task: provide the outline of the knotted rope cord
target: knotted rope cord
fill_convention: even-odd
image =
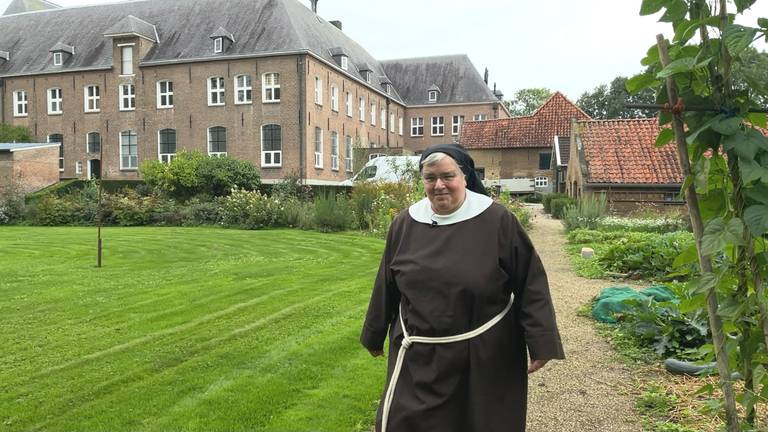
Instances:
[[[483,333],[492,327],[502,319],[512,307],[515,294],[511,294],[509,302],[502,311],[483,325],[474,330],[454,336],[436,337],[409,336],[403,321],[402,314],[402,302],[399,306],[399,316],[403,337],[394,368],[384,400],[382,415],[382,427],[381,432],[386,432],[389,413],[394,394],[395,388],[400,374],[405,353],[413,343],[440,344],[451,343],[470,339]]]

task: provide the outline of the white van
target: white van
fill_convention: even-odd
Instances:
[[[345,186],[351,186],[358,181],[363,181],[398,182],[407,180],[407,176],[414,171],[418,171],[420,156],[382,156],[369,160],[366,165],[352,178],[341,183]]]

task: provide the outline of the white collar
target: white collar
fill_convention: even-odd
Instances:
[[[467,189],[465,199],[462,205],[453,213],[446,215],[440,215],[435,213],[432,209],[430,201],[426,197],[409,207],[408,211],[410,216],[418,222],[436,226],[439,225],[449,225],[464,221],[475,217],[490,207],[493,201],[490,197],[477,193]]]

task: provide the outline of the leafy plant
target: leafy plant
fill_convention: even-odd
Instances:
[[[315,225],[319,230],[328,232],[333,231],[341,231],[351,228],[355,218],[350,210],[350,202],[342,194],[336,195],[327,194],[316,197],[314,209]]]
[[[550,205],[552,200],[563,198],[568,198],[567,194],[557,193],[546,194],[542,195],[542,200],[543,208],[544,212],[549,214],[551,213],[551,209]]]
[[[570,206],[573,206],[575,203],[575,199],[568,197],[562,198],[556,198],[550,201],[549,205],[550,207],[552,217],[557,219],[561,219],[564,217],[566,209]]]
[[[575,205],[569,206],[565,209],[563,217],[563,223],[567,231],[582,228],[596,229],[601,218],[605,217],[607,206],[605,195],[592,196],[578,200]]]
[[[693,236],[686,232],[678,232],[663,234],[629,234],[613,240],[601,254],[598,258],[603,265],[611,271],[633,275],[644,278],[659,279],[664,279],[673,271],[675,259],[685,250],[690,248],[693,244]]]

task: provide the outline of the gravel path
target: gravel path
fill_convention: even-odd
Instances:
[[[612,349],[595,331],[591,320],[577,315],[577,309],[598,294],[601,289],[615,282],[585,279],[576,276],[563,249],[565,238],[562,223],[542,213],[540,204],[534,208],[536,215],[530,236],[546,268],[566,356],[566,361],[553,361],[529,377],[528,432],[641,431],[640,420],[634,411],[634,401],[629,391],[633,381],[633,372],[615,360]]]

